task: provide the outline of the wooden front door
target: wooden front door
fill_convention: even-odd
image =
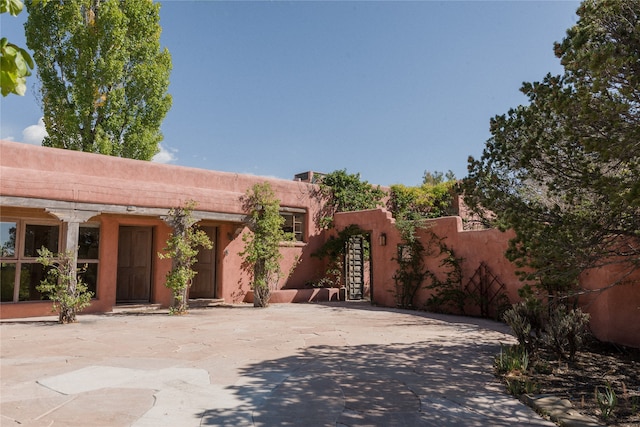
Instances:
[[[117,303],[149,302],[151,294],[151,277],[153,254],[152,256],[153,227],[120,226],[119,231],[118,256],[117,287],[116,298]]]
[[[216,248],[215,244],[217,231],[217,227],[200,227],[214,244],[213,249],[200,248],[196,262],[193,268],[197,273],[193,280],[192,284],[189,291],[189,298],[216,298],[216,285],[215,281],[216,273]]]

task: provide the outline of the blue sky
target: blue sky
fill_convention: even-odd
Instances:
[[[173,65],[170,90],[174,103],[163,124],[163,154],[156,160],[184,166],[293,179],[295,173],[311,170],[323,172],[345,169],[374,184],[419,185],[424,171],[453,171],[459,179],[465,176],[468,155],[479,156],[489,135],[489,119],[527,101],[518,89],[524,81],[540,81],[548,71],[557,75],[563,69],[553,54],[553,41],[560,41],[576,20],[577,1],[253,1],[175,1],[161,1],[162,44],[172,53]],[[43,113],[37,101],[37,77],[33,74],[26,97],[9,96],[0,100],[0,138],[35,143],[43,136],[38,122]],[[14,42],[25,46],[22,24],[26,18],[25,12],[16,18],[0,14],[0,33]]]

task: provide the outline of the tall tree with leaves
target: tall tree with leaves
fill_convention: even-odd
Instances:
[[[3,37],[0,40],[0,91],[3,97],[12,94],[23,96],[26,91],[26,78],[31,75],[31,71],[34,67],[33,60],[26,50],[12,43],[7,38]],[[0,14],[4,13],[8,13],[13,16],[17,16],[23,9],[23,4],[21,0],[0,0]]]
[[[491,120],[491,134],[481,158],[469,160],[469,174],[464,185],[467,205],[491,212],[490,217],[504,228],[513,228],[517,236],[511,241],[507,256],[528,271],[522,278],[537,280],[549,294],[565,293],[577,285],[579,275],[585,270],[613,263],[621,264],[627,273],[604,285],[615,286],[640,267],[640,110],[640,3],[636,0],[586,0],[578,9],[579,20],[562,42],[555,45],[555,52],[566,70],[562,76],[547,75],[542,82],[525,83],[521,90],[529,99],[529,105],[521,106]]]
[[[158,145],[162,138],[160,125],[171,105],[171,98],[167,91],[172,60],[167,49],[160,50],[159,5],[149,0],[72,0],[43,2],[27,0],[29,16],[25,25],[27,44],[34,54],[40,80],[45,125],[48,133],[43,145],[131,158],[149,160],[158,152]]]
[[[349,174],[345,169],[334,171],[322,177],[319,183],[320,189],[320,195],[326,199],[325,208],[322,213],[323,217],[319,219],[322,226],[331,224],[333,214],[340,212],[347,212],[360,210],[373,209],[379,206],[383,205],[382,200],[386,193],[378,186],[374,186],[366,181],[362,181],[359,173],[355,174]]]

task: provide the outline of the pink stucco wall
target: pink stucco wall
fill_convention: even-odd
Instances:
[[[445,238],[446,245],[452,249],[457,257],[462,258],[463,286],[467,284],[481,262],[487,263],[493,274],[506,286],[506,292],[511,302],[519,301],[517,291],[522,285],[515,273],[516,267],[503,256],[509,240],[514,235],[510,232],[504,233],[494,229],[465,231],[460,217],[446,217],[428,221],[429,230],[434,232],[437,236]],[[602,340],[636,347],[640,347],[640,273],[626,278],[626,284],[601,292],[595,292],[584,296],[581,301],[582,308],[591,315],[590,327],[595,336]],[[379,305],[392,307],[396,305],[393,276],[398,266],[394,259],[397,255],[397,245],[402,243],[393,218],[389,212],[381,209],[375,210],[335,214],[335,226],[339,230],[354,224],[371,233],[372,245],[371,249],[373,293],[373,302]],[[585,289],[597,290],[621,277],[624,272],[612,267],[595,271],[586,272],[581,278],[581,284]],[[438,258],[430,258],[425,261],[431,271],[442,272]],[[422,290],[417,297],[417,307],[423,306],[430,294],[428,290]],[[383,232],[386,236],[386,245],[381,247],[379,237]],[[426,233],[422,232],[422,237],[426,240]]]
[[[154,254],[162,250],[171,230],[159,216],[136,214],[136,209],[152,208],[164,209],[179,206],[190,200],[195,200],[197,211],[221,214],[245,214],[241,198],[255,183],[269,182],[283,207],[304,209],[306,213],[305,242],[282,246],[283,262],[283,275],[276,288],[301,288],[308,281],[319,277],[323,270],[321,261],[310,257],[322,243],[321,232],[313,221],[321,204],[314,195],[315,185],[305,182],[197,169],[31,145],[0,140],[0,195],[18,197],[23,200],[38,199],[76,203],[132,207],[130,214],[101,214],[93,218],[101,224],[100,257],[98,295],[86,312],[109,312],[115,304],[116,290],[118,239],[118,228],[123,225],[152,227],[154,231],[153,246]],[[242,233],[248,231],[240,221],[214,220],[206,224],[218,227],[216,278],[217,296],[230,303],[243,302],[250,287],[249,275],[242,267],[242,260],[239,254],[243,248]],[[152,273],[151,302],[167,306],[171,301],[171,294],[164,284],[164,279],[171,266],[171,261],[154,259]],[[3,303],[0,307],[0,316],[4,318],[37,316],[51,314],[51,304],[44,302],[22,302],[18,303]],[[42,208],[36,214],[42,215]]]
[[[581,286],[589,292],[581,297],[581,305],[591,316],[590,326],[595,335],[602,340],[636,347],[640,347],[640,272],[627,276],[627,270],[619,266],[608,266],[610,267],[584,272],[580,279]],[[622,279],[621,284],[602,291],[603,287]]]
[[[465,259],[462,263],[463,277],[469,279],[483,261],[489,263],[493,272],[502,282],[514,284],[507,290],[510,299],[515,300],[517,296],[517,289],[520,285],[514,271],[513,265],[503,256],[510,235],[496,230],[462,231],[462,221],[460,217],[447,217],[428,221],[428,229],[440,237],[444,237],[446,245],[452,249],[456,256]],[[342,229],[354,223],[367,232],[372,232],[371,263],[374,294],[373,299],[377,304],[388,306],[396,306],[393,276],[397,268],[396,258],[399,245],[403,242],[390,212],[383,209],[335,214],[336,229]],[[427,267],[433,271],[439,271],[440,258],[430,258],[425,260]],[[417,297],[417,305],[422,307],[431,293],[423,289]],[[379,235],[386,234],[386,245],[381,247]],[[426,233],[422,232],[423,240],[426,240]]]
[[[41,198],[89,203],[108,203],[116,205],[147,207],[176,207],[191,199],[198,202],[197,210],[240,214],[244,213],[239,198],[256,183],[269,182],[284,206],[308,208],[311,202],[310,195],[313,186],[305,182],[206,170],[134,160],[67,150],[55,149],[5,141],[0,141],[0,159],[1,175],[0,190],[2,195]]]

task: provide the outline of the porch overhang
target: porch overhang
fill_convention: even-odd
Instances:
[[[36,198],[9,196],[0,196],[0,206],[7,207],[28,208],[43,209],[47,212],[59,218],[69,213],[75,213],[75,216],[82,217],[88,215],[90,217],[101,214],[135,215],[140,216],[148,216],[162,218],[168,215],[170,208],[149,207],[129,205],[106,204],[77,202]],[[200,221],[205,220],[224,222],[243,223],[247,222],[247,215],[219,212],[214,212],[198,210],[194,210],[192,214],[194,218]]]

